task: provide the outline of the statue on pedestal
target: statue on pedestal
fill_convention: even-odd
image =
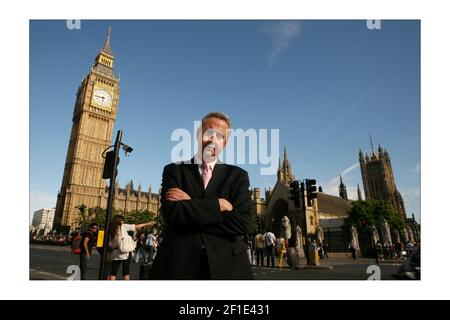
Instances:
[[[282,237],[287,240],[291,238],[291,227],[289,219],[287,216],[283,216],[281,221],[282,223]]]
[[[298,255],[299,258],[301,258],[305,257],[303,246],[303,238],[302,231],[299,225],[297,225],[296,230],[296,243]]]

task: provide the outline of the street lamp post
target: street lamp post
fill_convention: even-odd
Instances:
[[[109,237],[111,218],[113,207],[115,192],[116,170],[118,162],[118,156],[121,144],[122,135],[122,131],[120,129],[117,133],[116,140],[114,146],[113,161],[113,165],[111,169],[110,176],[110,182],[108,198],[106,214],[105,221],[103,248],[103,254],[101,255],[101,259],[98,278],[100,280],[104,280],[104,273],[105,269],[106,257],[108,249],[109,241]]]

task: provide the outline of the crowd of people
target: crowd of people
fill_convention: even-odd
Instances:
[[[108,249],[108,280],[116,280],[119,268],[122,267],[123,280],[130,280],[130,262],[147,264],[154,260],[163,236],[154,229],[150,232],[140,231],[144,227],[152,226],[155,222],[150,222],[137,225],[125,224],[123,216],[118,215],[114,218],[110,228],[110,233]],[[247,252],[250,265],[255,266],[299,268],[298,247],[295,238],[285,239],[279,234],[275,235],[271,230],[266,232],[247,236],[243,239],[247,246]],[[94,222],[85,233],[74,232],[70,236],[51,234],[43,236],[31,236],[32,242],[39,242],[58,245],[72,245],[72,252],[80,255],[81,280],[86,279],[87,263],[92,253],[92,249],[96,247],[98,227]],[[375,245],[376,257],[377,262],[388,260],[404,260],[421,244],[409,241],[405,244],[378,241]],[[317,253],[319,260],[328,258],[328,244],[311,240],[309,244],[309,250]],[[356,260],[356,247],[353,242],[347,247]],[[127,247],[123,245],[124,239],[129,239],[134,244]],[[74,251],[74,247],[79,248]],[[104,252],[99,250],[101,254]]]
[[[105,272],[107,280],[116,280],[120,267],[122,274],[124,280],[130,280],[130,265],[132,261],[139,263],[141,262],[146,263],[153,260],[156,254],[157,249],[161,240],[155,229],[149,233],[142,232],[135,236],[138,232],[146,227],[151,227],[156,223],[153,221],[140,224],[128,224],[124,223],[124,216],[120,215],[116,215],[113,219],[109,231],[109,240],[106,252],[106,270]],[[72,253],[80,255],[80,268],[81,280],[85,280],[88,262],[92,254],[92,250],[96,247],[98,226],[96,223],[92,223],[87,231],[80,234],[76,233],[72,233]],[[104,254],[103,248],[97,248],[100,254]]]
[[[281,235],[268,231],[269,232],[259,233],[254,236],[245,237],[244,241],[247,243],[247,252],[251,266],[281,267],[298,268],[299,265],[297,244],[295,239],[284,239]],[[400,243],[394,244],[387,242],[382,243],[379,240],[376,244],[376,258],[377,262],[387,260],[405,260],[414,250],[421,245],[417,242],[413,242],[409,241],[405,244]],[[311,240],[308,248],[310,252],[314,251],[317,255],[319,261],[328,258],[328,244]],[[352,259],[357,259],[357,254],[358,248],[353,241],[348,244],[348,250],[352,255]]]
[[[65,245],[70,244],[72,240],[72,236],[66,236],[61,234],[57,234],[49,233],[51,234],[43,235],[31,235],[30,238],[31,242],[34,243],[38,244],[40,243],[44,244],[61,245]]]
[[[253,266],[280,267],[299,268],[300,265],[298,257],[298,250],[296,238],[285,239],[279,234],[275,235],[271,230],[263,233],[259,233],[254,236],[249,236],[244,239],[247,244],[247,251],[250,263]],[[328,257],[327,250],[327,245],[321,242],[317,243],[314,239],[310,243],[311,249],[318,253],[320,259],[324,259]]]
[[[396,244],[392,244],[391,242],[384,242],[378,241],[375,246],[376,250],[376,262],[388,260],[403,260],[407,258],[414,250],[420,246],[420,242],[414,242],[408,241],[405,245],[400,242]]]

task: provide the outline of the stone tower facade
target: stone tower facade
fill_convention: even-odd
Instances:
[[[101,206],[106,184],[102,177],[104,163],[103,152],[111,144],[114,124],[116,119],[120,93],[119,80],[114,73],[114,56],[110,46],[111,27],[108,31],[106,42],[96,58],[93,66],[79,86],[76,95],[76,100],[73,113],[72,126],[62,182],[57,201],[55,217],[55,228],[61,230],[62,226],[73,229],[79,224],[79,215],[76,210],[77,205],[83,204],[89,207]]]
[[[385,200],[389,202],[397,213],[404,219],[406,219],[406,212],[403,199],[396,187],[390,157],[387,151],[379,146],[377,154],[373,149],[371,155],[367,154],[364,155],[360,149],[359,154],[359,159],[364,190],[366,200]]]

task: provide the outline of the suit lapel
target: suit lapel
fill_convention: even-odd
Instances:
[[[199,171],[198,163],[196,164],[193,157],[190,164],[187,164],[189,173],[192,179],[195,190],[198,196],[202,198],[208,195],[216,195],[216,192],[224,178],[226,177],[226,165],[219,161],[218,160],[214,167],[211,178],[208,184],[206,189],[204,189],[203,180]]]
[[[213,195],[217,195],[217,190],[226,176],[226,165],[218,161],[214,167],[212,174],[211,180],[209,182],[205,191],[205,195],[209,195],[209,194]]]
[[[200,174],[198,166],[199,165],[194,162],[194,158],[192,158],[190,164],[187,164],[193,183],[195,189],[198,196],[200,197],[204,194],[203,180]]]

